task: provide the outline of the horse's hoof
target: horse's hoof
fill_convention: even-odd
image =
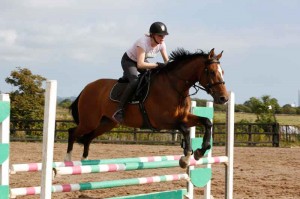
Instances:
[[[65,162],[71,161],[71,153],[67,153],[64,159]]]
[[[179,161],[179,164],[182,169],[183,169],[187,168],[189,164],[189,160],[184,156],[182,156]]]
[[[201,149],[198,149],[194,151],[194,159],[198,161],[198,160],[204,156],[205,152],[205,151]]]
[[[81,160],[84,161],[84,160],[88,160],[88,157],[82,157]]]

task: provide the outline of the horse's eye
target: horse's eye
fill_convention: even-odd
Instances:
[[[210,71],[210,73],[213,77],[215,74],[215,72],[214,71]]]

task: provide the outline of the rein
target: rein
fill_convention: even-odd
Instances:
[[[191,84],[189,80],[187,80],[183,79],[175,74],[174,73],[175,78],[181,80],[179,81],[183,81],[188,89],[191,87],[194,87],[196,90],[197,91],[191,95],[194,95],[198,92],[199,89],[196,89],[196,87],[195,83],[193,84]],[[186,96],[182,94],[185,90],[185,89],[182,91],[181,92],[179,91],[178,90],[174,84],[171,84],[171,85],[176,92],[184,99],[190,96],[191,96],[190,94],[186,95]],[[169,73],[167,73],[167,77],[170,79]]]

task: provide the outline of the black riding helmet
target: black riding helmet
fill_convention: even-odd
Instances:
[[[166,35],[168,35],[169,34],[167,30],[167,28],[165,24],[161,22],[154,22],[150,27],[150,31],[149,29],[150,34]]]

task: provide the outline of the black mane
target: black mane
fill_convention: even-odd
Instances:
[[[170,57],[169,56],[170,61],[175,61],[184,60],[195,57],[200,56],[207,56],[208,54],[203,52],[202,50],[198,50],[194,53],[192,53],[182,48],[180,48],[176,50],[171,52]]]
[[[196,52],[192,53],[182,48],[178,48],[177,50],[171,52],[170,56],[169,57],[169,61],[165,68],[165,69],[170,70],[175,67],[176,63],[180,62],[178,61],[183,61],[197,57],[207,57],[208,55],[208,54],[201,50],[197,50]]]

